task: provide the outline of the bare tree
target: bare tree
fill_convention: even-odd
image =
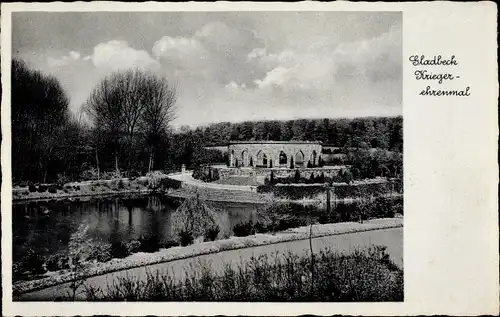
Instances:
[[[155,153],[162,137],[166,135],[170,123],[175,117],[176,110],[175,105],[177,98],[177,91],[176,86],[171,86],[165,78],[156,76],[152,74],[146,74],[141,91],[142,101],[144,106],[141,123],[141,128],[144,133],[145,141],[149,149],[149,158],[148,171],[150,172],[154,167]]]
[[[123,83],[118,73],[114,73],[102,80],[92,91],[85,105],[85,110],[92,122],[95,129],[103,129],[111,139],[114,148],[115,166],[116,173],[119,174],[119,155],[121,147],[122,135],[125,126],[124,115],[124,98],[123,94],[125,90],[121,86]]]
[[[109,135],[114,145],[116,173],[119,173],[119,157],[123,144],[127,144],[128,170],[130,174],[132,157],[136,148],[135,144],[137,132],[141,132],[149,148],[150,155],[149,170],[151,170],[154,159],[154,152],[161,137],[165,132],[169,124],[174,117],[174,106],[176,99],[176,89],[170,86],[165,78],[159,77],[149,72],[134,70],[114,73],[104,79],[99,85],[95,87],[87,101],[85,108],[87,113],[93,122],[95,129],[101,129]]]

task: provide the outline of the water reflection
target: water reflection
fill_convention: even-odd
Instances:
[[[84,222],[89,225],[89,234],[95,240],[109,242],[137,240],[155,236],[160,241],[171,240],[173,231],[171,219],[172,214],[180,203],[159,195],[139,198],[108,198],[85,202],[39,202],[13,206],[13,223],[14,261],[20,260],[25,249],[29,247],[44,255],[54,254],[66,250],[72,233],[76,231],[79,225]],[[218,211],[218,220],[222,237],[230,235],[235,224],[252,220],[255,221],[256,205],[242,204],[214,203],[213,205]]]

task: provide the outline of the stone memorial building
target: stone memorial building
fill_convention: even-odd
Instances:
[[[307,167],[309,162],[314,166],[318,166],[319,157],[322,152],[322,147],[321,142],[299,141],[241,141],[229,143],[228,148],[230,167],[245,167],[290,168],[293,160],[293,167]]]

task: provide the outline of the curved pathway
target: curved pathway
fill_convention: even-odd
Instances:
[[[263,254],[278,253],[282,254],[289,251],[296,254],[303,254],[309,250],[309,241],[304,239],[295,241],[221,252],[213,254],[203,255],[187,259],[179,260],[126,270],[88,278],[85,283],[104,290],[118,278],[128,276],[143,280],[149,272],[153,274],[164,273],[173,274],[177,277],[182,276],[185,269],[202,261],[208,261],[214,269],[221,269],[224,263],[238,264],[249,259],[253,256],[257,257]],[[313,239],[313,251],[317,252],[328,247],[339,252],[349,252],[357,248],[363,248],[373,245],[384,245],[392,259],[399,267],[403,268],[403,228],[396,228],[376,230],[322,237]],[[68,283],[21,295],[20,300],[52,300],[59,296],[63,296],[70,293],[69,283]],[[79,299],[84,299],[81,294]]]

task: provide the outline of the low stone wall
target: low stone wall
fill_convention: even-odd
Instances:
[[[325,177],[329,177],[331,178],[337,176],[341,170],[348,170],[350,166],[330,166],[311,168],[288,169],[284,168],[237,168],[214,166],[206,166],[204,169],[208,175],[208,169],[212,170],[212,175],[216,175],[220,179],[224,179],[233,176],[245,176],[252,177],[250,176],[270,177],[272,171],[275,178],[281,178],[294,177],[298,169],[301,177],[309,179],[313,173],[314,177],[324,174]]]

